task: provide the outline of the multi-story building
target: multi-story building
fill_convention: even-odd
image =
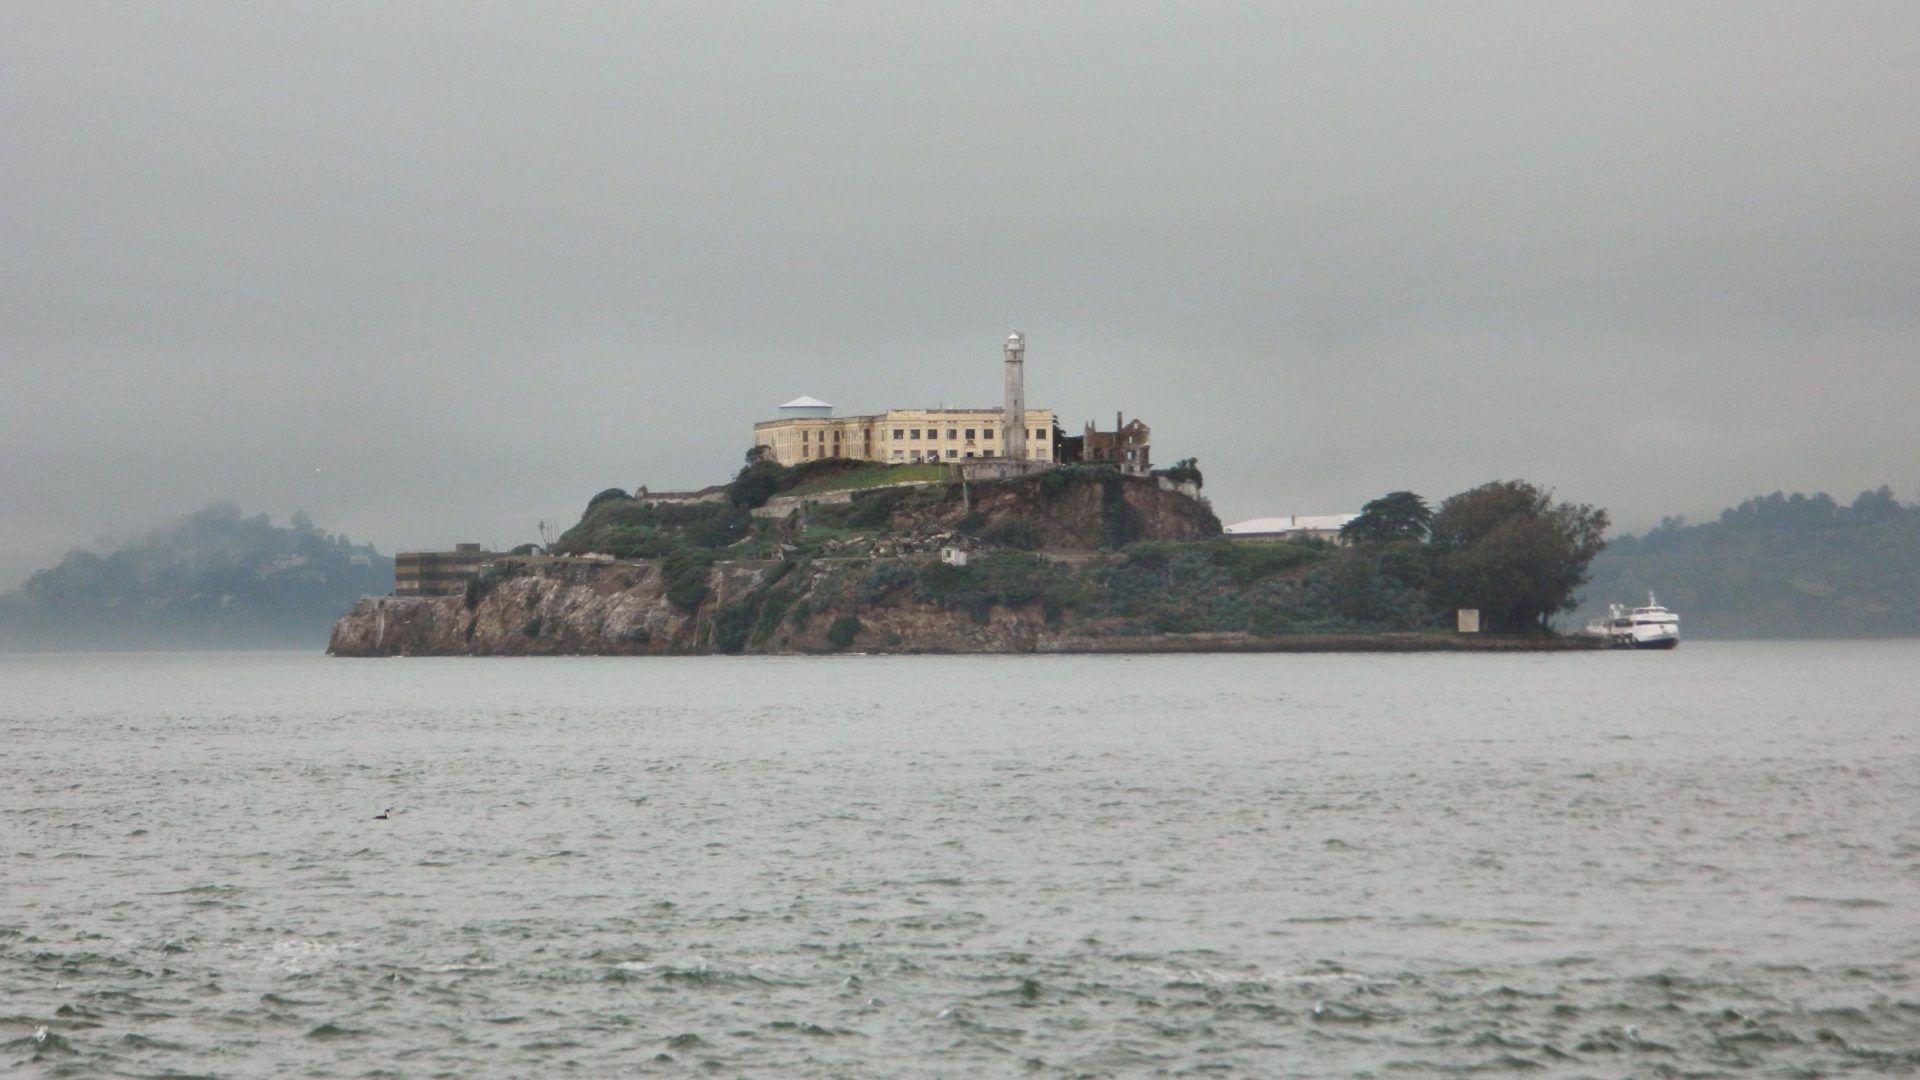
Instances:
[[[807,397],[781,407],[782,418],[754,424],[754,445],[768,448],[773,460],[785,466],[822,458],[848,458],[896,464],[1005,457],[1004,409],[896,409],[877,414],[833,418],[830,407]],[[1022,427],[1026,434],[1025,461],[1054,462],[1059,435],[1053,411],[1026,409]]]
[[[754,446],[764,447],[781,466],[825,458],[845,458],[898,464],[993,459],[1042,463],[1058,461],[1059,434],[1052,411],[1026,409],[1024,393],[1024,336],[1016,331],[1004,343],[1004,406],[993,409],[951,410],[893,410],[880,414],[835,418],[832,405],[810,397],[799,398],[780,406],[781,419],[755,424]]]
[[[429,596],[452,595],[463,591],[467,581],[474,577],[484,565],[496,557],[476,543],[460,543],[451,551],[426,551],[400,552],[395,555],[395,596]]]
[[[831,404],[804,396],[779,407],[780,419],[755,424],[753,441],[782,466],[833,457],[897,464],[995,459],[1008,462],[1051,464],[1077,461],[1110,462],[1127,474],[1146,475],[1150,470],[1150,432],[1146,423],[1117,416],[1115,430],[1103,433],[1088,423],[1082,436],[1065,437],[1052,410],[1026,409],[1024,390],[1025,337],[1016,331],[1004,343],[1004,403],[1000,408],[974,409],[890,410],[881,414],[835,417]]]

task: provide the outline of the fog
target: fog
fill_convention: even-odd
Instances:
[[[222,498],[395,548],[532,541],[537,518],[570,522],[598,488],[715,483],[736,469],[754,421],[800,393],[855,411],[999,402],[999,341],[1016,326],[1028,335],[1028,402],[1077,425],[1122,411],[1152,424],[1156,460],[1197,455],[1221,518],[1348,511],[1394,487],[1438,497],[1490,479],[1524,477],[1609,509],[1629,529],[1776,489],[1920,492],[1920,183],[1920,5],[1649,4],[921,5],[98,5],[12,1],[0,19],[0,589],[80,543],[130,533]]]

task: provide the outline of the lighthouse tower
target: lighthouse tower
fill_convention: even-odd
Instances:
[[[1004,404],[1002,454],[1008,459],[1022,462],[1027,458],[1027,432],[1024,402],[1023,364],[1024,358],[1024,337],[1016,330],[1007,337],[1004,348],[1005,360],[1005,400]]]

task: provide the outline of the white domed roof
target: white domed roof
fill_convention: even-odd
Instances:
[[[830,404],[809,396],[801,396],[780,406],[783,409],[802,409],[833,408]]]

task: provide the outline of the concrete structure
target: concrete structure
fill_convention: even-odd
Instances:
[[[1355,514],[1336,514],[1332,515],[1294,515],[1254,519],[1225,526],[1223,531],[1229,539],[1247,541],[1317,539],[1340,543],[1340,529],[1359,515]]]
[[[1080,459],[1090,462],[1103,462],[1115,464],[1124,474],[1145,475],[1151,471],[1150,448],[1150,428],[1142,420],[1124,421],[1123,414],[1117,413],[1115,430],[1105,432],[1097,430],[1091,422],[1087,423],[1079,444]]]
[[[1017,461],[1028,460],[1026,436],[1027,427],[1024,400],[1024,337],[1016,330],[1006,340],[1004,347],[1004,403],[1002,413],[1002,456]]]
[[[460,543],[451,551],[426,551],[400,552],[395,555],[395,596],[434,596],[453,595],[464,591],[465,585],[495,556],[476,543]]]

